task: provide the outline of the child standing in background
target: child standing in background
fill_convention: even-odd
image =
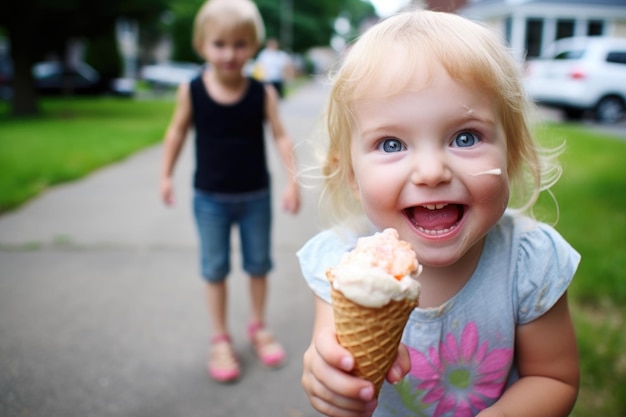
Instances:
[[[264,144],[264,122],[268,121],[281,159],[287,171],[289,180],[282,198],[283,209],[294,215],[300,209],[299,191],[295,178],[296,169],[292,141],[286,132],[279,116],[277,95],[274,89],[243,75],[242,70],[247,61],[252,58],[263,41],[264,26],[256,5],[250,0],[208,0],[200,9],[195,18],[193,44],[198,54],[206,60],[208,67],[198,77],[179,86],[174,114],[165,135],[160,189],[163,201],[169,205],[173,203],[172,173],[183,143],[191,127],[195,128],[195,162],[193,207],[200,243],[201,271],[206,283],[206,294],[212,326],[211,348],[207,365],[210,376],[221,383],[238,379],[241,371],[227,325],[227,296],[226,279],[230,269],[230,234],[233,224],[239,227],[244,269],[250,276],[251,311],[247,334],[260,360],[269,367],[279,367],[285,360],[285,351],[265,326],[265,313],[267,290],[267,275],[272,267],[270,252],[271,211],[270,182]]]
[[[567,416],[575,403],[579,380],[576,341],[566,293],[581,257],[553,228],[521,214],[535,203],[539,193],[555,183],[561,171],[555,159],[560,149],[540,149],[531,138],[526,112],[527,105],[518,68],[497,35],[480,25],[455,15],[428,11],[412,11],[393,16],[370,29],[354,44],[335,77],[327,109],[328,142],[322,168],[324,183],[321,207],[328,210],[335,227],[313,237],[298,253],[305,279],[314,291],[316,312],[311,344],[305,353],[302,384],[314,408],[328,416],[407,416],[464,417]],[[355,359],[337,342],[326,271],[354,246],[358,237],[392,227],[412,246],[422,266],[420,306],[413,311],[406,326],[396,360],[379,395],[375,399],[371,382],[350,375]],[[519,210],[507,209],[512,194]]]

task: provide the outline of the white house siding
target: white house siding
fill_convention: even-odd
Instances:
[[[626,37],[626,0],[616,1],[612,5],[607,4],[599,5],[592,1],[587,3],[581,1],[564,3],[546,1],[508,0],[501,1],[493,0],[471,1],[468,7],[460,9],[458,13],[469,18],[481,21],[503,34],[503,38],[507,38],[507,18],[511,19],[508,41],[515,57],[520,63],[526,59],[527,21],[531,19],[537,19],[543,21],[543,26],[540,51],[542,51],[557,38],[557,21],[570,20],[574,22],[574,35],[586,35],[589,22],[602,21],[604,28],[603,35],[621,37]]]

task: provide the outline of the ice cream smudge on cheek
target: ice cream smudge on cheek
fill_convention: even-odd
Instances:
[[[370,236],[360,238],[354,250],[344,255],[340,263],[336,267],[329,269],[329,275],[333,276],[332,283],[334,289],[342,292],[344,296],[355,303],[365,307],[378,308],[388,304],[391,300],[418,299],[420,291],[420,284],[415,278],[421,273],[422,267],[417,261],[415,253],[407,242],[400,240],[396,230],[389,228]]]
[[[499,168],[493,168],[495,169],[484,170],[486,171],[481,171],[471,174],[472,176],[489,175],[493,175],[497,176],[502,175],[502,170]]]

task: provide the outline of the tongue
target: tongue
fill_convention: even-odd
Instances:
[[[451,227],[456,224],[460,216],[460,207],[457,205],[449,205],[441,209],[435,210],[429,210],[423,207],[415,207],[412,211],[412,219],[413,223],[427,230],[443,230]]]

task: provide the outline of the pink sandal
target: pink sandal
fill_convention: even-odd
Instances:
[[[251,323],[248,327],[248,336],[261,362],[266,366],[272,368],[279,367],[284,364],[286,357],[285,351],[280,344],[276,341],[271,333],[267,330],[262,322],[255,323]]]
[[[208,372],[211,378],[219,382],[225,383],[235,381],[240,375],[240,369],[238,361],[232,346],[232,342],[228,334],[222,334],[211,337],[211,343],[212,347],[207,364]]]

